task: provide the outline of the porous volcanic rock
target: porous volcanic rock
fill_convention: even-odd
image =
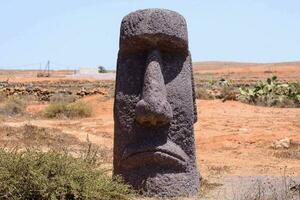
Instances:
[[[118,56],[114,111],[115,126],[114,131],[114,175],[119,175],[129,184],[147,196],[167,197],[184,196],[193,196],[198,192],[200,183],[200,175],[196,165],[194,133],[193,126],[197,119],[191,57],[188,48],[188,37],[185,19],[179,14],[170,10],[158,9],[148,9],[136,11],[125,16],[121,24],[120,39],[120,47]]]

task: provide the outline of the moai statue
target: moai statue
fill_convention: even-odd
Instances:
[[[188,48],[188,41],[187,26],[184,18],[179,14],[170,10],[158,9],[145,9],[131,13],[123,18],[120,33],[120,47],[118,55],[114,112],[115,129],[114,136],[114,175],[119,175],[129,184],[147,196],[173,197],[178,196],[191,196],[196,194],[199,188],[199,182],[200,176],[196,164],[193,125],[197,119],[191,57]]]

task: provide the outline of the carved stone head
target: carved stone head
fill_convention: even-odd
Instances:
[[[120,47],[118,56],[114,113],[115,126],[114,141],[114,175],[120,175],[124,180],[135,188],[141,190],[144,195],[151,196],[190,196],[197,193],[199,186],[199,175],[196,165],[193,126],[197,119],[195,101],[191,58],[188,48],[188,41],[187,26],[184,18],[176,12],[160,9],[148,9],[136,11],[125,16],[121,24]]]

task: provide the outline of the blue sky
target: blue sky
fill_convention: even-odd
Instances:
[[[164,8],[177,11],[185,17],[188,24],[190,47],[193,61],[205,61],[209,60],[253,62],[279,62],[300,60],[300,0],[294,0],[169,0],[112,0],[108,1],[98,0],[0,0],[0,68],[11,68],[15,66],[21,68],[30,67],[39,68],[40,64],[44,66],[47,60],[57,67],[63,67],[71,69],[80,66],[95,66],[102,65],[110,69],[115,69],[118,47],[120,23],[123,16],[134,10],[145,8]]]

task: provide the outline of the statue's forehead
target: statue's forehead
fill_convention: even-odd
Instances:
[[[155,39],[159,38],[179,43],[186,48],[188,48],[188,40],[187,27],[185,19],[181,15],[176,12],[168,10],[162,9],[146,9],[144,10],[139,10],[135,12],[131,13],[123,18],[121,26],[120,42],[120,46],[128,40],[136,39],[140,40],[149,38],[154,41]]]

